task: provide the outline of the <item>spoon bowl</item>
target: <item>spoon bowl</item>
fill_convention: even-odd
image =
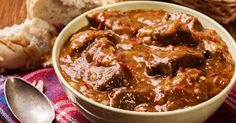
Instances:
[[[51,103],[47,97],[41,92],[32,85],[24,80],[16,77],[8,77],[5,81],[5,97],[8,105],[10,109],[16,118],[23,123],[33,123],[31,122],[38,123],[51,123],[55,117],[55,112],[53,107]]]

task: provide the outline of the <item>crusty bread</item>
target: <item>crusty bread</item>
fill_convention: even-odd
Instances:
[[[0,68],[14,69],[22,67],[27,67],[27,68],[31,67],[38,61],[46,54],[47,54],[50,49],[50,42],[54,35],[55,35],[54,28],[45,21],[40,19],[35,18],[31,20],[27,19],[22,24],[18,25],[14,25],[11,27],[7,27],[1,30],[0,31]]]
[[[63,5],[74,6],[75,6],[80,9],[82,8],[88,8],[88,7],[87,6],[89,5],[90,6],[89,9],[91,7],[96,6],[100,6],[114,3],[124,1],[122,0],[61,0],[63,4]]]
[[[63,5],[71,7],[76,7],[78,9],[87,9],[92,8],[99,5],[99,0],[59,0],[61,1]]]
[[[33,18],[35,17],[40,18],[49,22],[50,23],[58,23],[66,25],[69,22],[74,18],[86,10],[80,9],[79,9],[74,6],[63,5],[63,3],[59,0],[27,0],[26,5],[27,3],[27,13],[29,18]],[[94,6],[89,4],[90,5],[86,5],[87,7],[92,6]]]
[[[84,12],[89,10],[98,6],[104,5],[120,1],[124,1],[122,0],[27,0],[26,4],[27,6],[27,13],[29,18],[33,18],[35,17],[40,18],[49,22],[50,23],[57,23],[66,25],[68,23],[73,19]]]

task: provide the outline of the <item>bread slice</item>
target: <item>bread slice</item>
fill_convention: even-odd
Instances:
[[[26,19],[22,24],[18,25],[14,25],[11,27],[7,27],[1,30],[0,31],[0,68],[14,69],[24,67],[29,68],[33,66],[38,61],[40,61],[43,56],[47,54],[50,50],[50,44],[51,40],[55,35],[54,27],[53,27],[45,21],[37,18],[31,19],[33,20]]]
[[[68,23],[73,19],[84,12],[89,10],[98,6],[104,5],[120,1],[122,0],[27,0],[26,3],[27,9],[27,13],[29,18],[33,18],[35,17],[40,18],[49,22],[50,23],[54,24],[57,23],[66,25]]]

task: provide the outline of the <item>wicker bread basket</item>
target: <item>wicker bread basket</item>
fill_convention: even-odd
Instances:
[[[235,20],[236,16],[236,0],[172,0],[172,1],[183,5],[197,10],[201,12],[206,14],[216,20],[222,23],[226,24],[230,22]]]

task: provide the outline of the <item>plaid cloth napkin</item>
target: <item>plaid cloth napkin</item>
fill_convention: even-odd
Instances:
[[[39,70],[28,74],[22,75],[18,75],[27,80],[30,82],[42,80],[44,84],[44,91],[43,91],[51,101],[53,104],[55,111],[56,115],[55,119],[55,123],[89,123],[89,121],[83,117],[79,111],[73,103],[68,99],[63,91],[61,86],[59,82],[53,69],[49,68],[50,69],[45,69]],[[19,123],[19,122],[13,115],[10,111],[6,103],[6,101],[4,97],[4,90],[3,92],[4,86],[4,81],[5,79],[2,75],[0,78],[0,117],[7,123]]]
[[[53,104],[55,111],[56,115],[55,119],[55,123],[89,123],[89,121],[83,117],[79,111],[76,107],[66,96],[62,89],[55,73],[53,69],[49,68],[50,69],[42,69],[31,73],[20,75],[18,75],[22,77],[30,82],[42,80],[44,83],[44,92],[51,101]],[[229,96],[225,102],[221,107],[212,117],[208,119],[205,123],[236,123],[236,85],[231,92]],[[0,75],[0,117],[7,123],[17,123],[19,122],[13,115],[10,111],[6,103],[4,96],[4,83],[5,77]]]

